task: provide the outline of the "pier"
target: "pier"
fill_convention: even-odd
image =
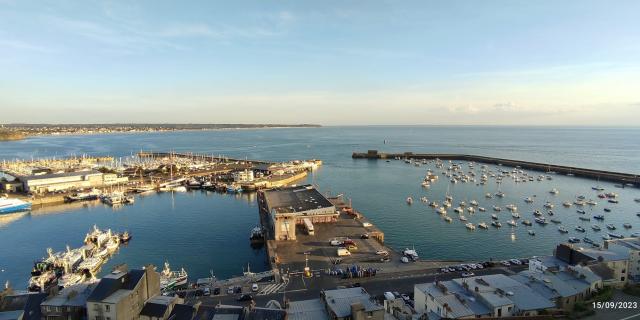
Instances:
[[[369,150],[365,153],[360,153],[354,152],[351,158],[358,159],[370,159],[374,160],[383,159],[421,159],[432,160],[436,159],[445,160],[472,161],[482,163],[507,166],[544,172],[553,172],[563,174],[568,174],[586,178],[603,180],[625,184],[632,184],[635,186],[640,186],[640,175],[636,174],[624,173],[560,165],[519,160],[490,157],[477,155],[460,154],[422,153],[405,152],[403,153],[385,153],[374,150]]]

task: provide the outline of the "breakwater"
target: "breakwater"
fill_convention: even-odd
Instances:
[[[510,159],[464,154],[415,153],[411,152],[397,153],[385,153],[374,150],[369,150],[365,153],[360,153],[354,152],[351,158],[358,159],[421,159],[431,160],[435,159],[446,160],[473,161],[481,163],[491,164],[515,167],[544,172],[553,172],[563,174],[568,174],[581,177],[617,182],[625,184],[632,184],[635,186],[640,186],[640,175],[634,174],[584,168],[552,164]]]

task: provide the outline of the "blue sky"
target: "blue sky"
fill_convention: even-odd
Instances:
[[[108,1],[40,1],[0,0],[0,106],[3,122],[156,122],[377,124],[637,125],[640,103],[640,1],[238,1],[228,2]]]

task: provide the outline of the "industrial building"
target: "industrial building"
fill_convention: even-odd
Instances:
[[[59,173],[39,174],[27,176],[17,177],[17,179],[20,183],[16,188],[22,188],[16,191],[35,193],[53,192],[62,190],[81,189],[96,188],[115,185],[128,182],[128,177],[120,177],[116,174],[110,173],[104,173],[97,171],[81,171],[77,172],[69,172]]]
[[[296,225],[305,226],[305,219],[312,224],[315,223],[329,223],[337,221],[339,214],[336,210],[335,206],[316,189],[310,185],[304,185],[300,186],[290,187],[262,191],[258,193],[258,201],[261,214],[268,218],[263,220],[263,224],[268,231],[270,239],[279,240],[296,240]]]

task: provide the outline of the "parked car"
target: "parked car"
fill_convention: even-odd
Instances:
[[[257,283],[253,283],[251,288],[252,292],[257,292],[259,289],[259,287]]]
[[[221,289],[218,287],[217,287],[213,289],[213,295],[219,295],[221,293]]]
[[[237,286],[234,288],[234,292],[237,293],[242,293],[242,288],[241,286]]]
[[[389,254],[388,251],[384,250],[377,250],[376,252],[376,256],[377,255],[387,256]]]
[[[511,265],[509,261],[503,261],[500,263],[504,266],[510,266]]]
[[[472,272],[463,272],[462,275],[462,277],[471,277],[476,275]]]
[[[236,301],[250,301],[254,300],[252,296],[253,295],[248,294],[244,294],[242,295],[236,299],[238,300]]]
[[[368,233],[363,234],[361,235],[361,239],[369,239],[369,237],[370,237]]]
[[[209,296],[211,295],[211,291],[209,287],[205,287],[203,290],[203,295],[205,296]]]
[[[516,265],[520,265],[523,264],[519,261],[521,260],[516,259],[511,259],[509,260],[511,264]]]
[[[339,246],[345,243],[341,240],[334,239],[330,241],[330,245],[335,246]]]
[[[406,294],[401,294],[401,298],[406,302],[411,300],[409,296]]]
[[[234,292],[234,288],[235,287],[232,286],[228,287],[227,292],[227,294],[233,294]]]

